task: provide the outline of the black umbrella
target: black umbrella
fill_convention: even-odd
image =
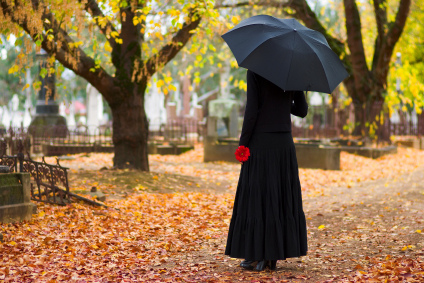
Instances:
[[[332,51],[323,35],[302,25],[296,19],[280,19],[266,15],[258,15],[244,20],[222,36],[232,51],[239,65],[256,73],[267,79],[285,90],[294,90],[315,91],[329,93],[349,75],[338,56]]]

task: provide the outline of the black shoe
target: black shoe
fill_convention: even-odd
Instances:
[[[243,260],[240,264],[240,266],[246,269],[251,270],[254,268],[252,264],[256,261],[248,260]]]
[[[263,271],[267,266],[271,269],[269,270],[276,270],[276,266],[277,260],[263,260],[258,262],[255,268],[256,271]]]
[[[265,260],[261,260],[260,262],[259,260],[255,268],[256,271],[263,271],[269,263],[269,261]]]

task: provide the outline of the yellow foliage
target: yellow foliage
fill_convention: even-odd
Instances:
[[[11,67],[8,71],[9,74],[13,74],[19,71],[19,69],[20,69],[18,65],[15,65]]]
[[[136,25],[138,25],[140,22],[138,17],[136,16],[134,16],[133,20],[133,24]]]
[[[163,80],[159,80],[156,82],[156,86],[159,88],[160,88],[164,85],[164,81]]]
[[[28,83],[26,84],[25,85],[22,89],[22,91],[23,91],[29,87],[30,85]]]
[[[109,43],[110,42],[106,41],[104,47],[105,51],[110,52],[112,52],[112,48]]]
[[[247,83],[245,81],[241,80],[240,79],[238,86],[238,88],[242,90],[247,91]]]
[[[168,84],[172,81],[172,77],[170,76],[164,76],[164,80],[166,84]]]
[[[232,68],[237,68],[238,66],[238,64],[236,60],[231,60],[230,65]]]
[[[164,39],[161,33],[159,32],[155,32],[155,36],[161,40],[165,40]]]
[[[231,18],[231,22],[235,25],[237,25],[240,21],[240,16],[232,16]]]

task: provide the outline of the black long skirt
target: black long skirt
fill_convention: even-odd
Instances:
[[[292,136],[290,132],[278,132],[274,133],[255,133],[251,138],[249,145],[251,155],[248,161],[242,165],[235,199],[232,218],[230,224],[225,254],[235,258],[241,258],[249,260],[279,260],[306,255],[307,251],[307,233],[305,216],[303,211],[301,189],[298,173],[298,168],[296,154]]]

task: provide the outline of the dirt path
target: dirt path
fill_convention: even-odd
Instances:
[[[401,256],[424,262],[424,166],[411,172],[394,180],[382,179],[360,183],[359,185],[351,188],[341,187],[332,187],[327,189],[323,196],[304,196],[304,208],[307,219],[308,231],[309,251],[307,256],[278,262],[276,272],[267,271],[260,273],[244,270],[237,266],[241,260],[234,260],[222,255],[225,248],[225,235],[201,251],[183,255],[176,261],[159,267],[173,269],[192,267],[192,279],[207,278],[208,273],[217,275],[217,280],[231,282],[235,281],[248,282],[353,282],[361,282],[361,278],[367,283],[367,276],[391,276],[398,277],[398,282],[402,282],[402,275],[398,270],[381,268],[383,274],[377,274],[371,269],[381,270],[375,266]],[[423,282],[424,279],[414,279],[412,274],[403,272],[409,276],[410,282]]]
[[[304,271],[303,272],[311,277],[310,282],[315,281],[319,282],[325,279],[334,277],[340,279],[356,270],[364,270],[369,265],[372,258],[381,259],[400,256],[410,257],[423,256],[424,246],[424,235],[415,231],[424,230],[424,166],[410,173],[401,176],[396,180],[381,179],[376,181],[366,182],[354,188],[333,187],[328,189],[323,197],[304,197],[304,208],[308,219],[309,241],[310,252],[308,256],[303,259],[301,263],[295,265]],[[293,267],[293,261],[288,265]]]

